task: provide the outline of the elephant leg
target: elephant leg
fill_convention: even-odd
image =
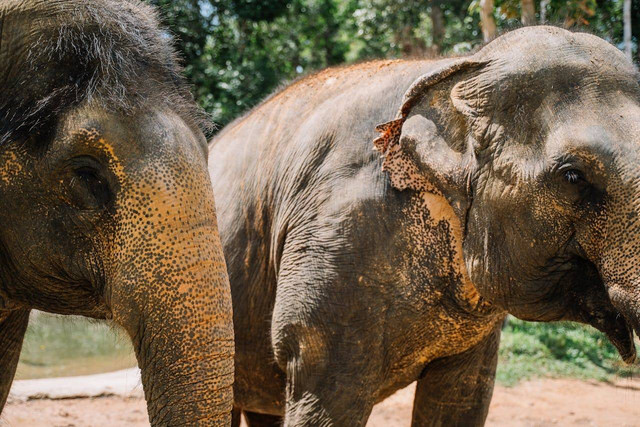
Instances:
[[[276,340],[276,352],[279,364],[286,372],[285,416],[284,426],[364,426],[375,403],[375,394],[378,389],[383,357],[381,331],[374,320],[365,321],[357,312],[344,313],[341,308],[350,309],[358,304],[349,302],[342,292],[342,306],[335,302],[305,312],[292,300],[287,301],[288,320],[284,320],[276,314],[275,324],[280,326],[280,341]]]
[[[309,426],[343,426],[364,427],[374,405],[372,390],[377,390],[375,386],[365,386],[367,382],[357,370],[347,373],[343,368],[351,363],[348,359],[338,363],[328,363],[326,369],[316,370],[307,367],[304,360],[291,364],[291,370],[288,374],[284,426],[288,427]]]
[[[412,417],[412,427],[435,426],[483,426],[487,415],[493,391],[495,376],[500,335],[500,323],[492,333],[476,346],[460,354],[436,360],[431,363],[426,367],[424,377],[418,381],[414,402]]]
[[[0,413],[6,402],[16,370],[23,341],[29,318],[29,310],[21,309],[12,311],[0,312]]]
[[[232,411],[232,414],[231,427],[240,427],[242,418],[242,412],[241,408],[235,407],[234,407]]]
[[[308,235],[298,239],[290,235],[283,250],[271,323],[273,352],[278,365],[286,373],[284,426],[364,426],[371,412],[385,370],[383,364],[385,353],[382,340],[385,324],[377,288],[361,285],[362,278],[357,269],[342,269],[335,266],[348,265],[353,261],[342,259],[342,253],[328,243],[321,241],[309,241]],[[314,251],[301,253],[298,248],[314,247]]]
[[[249,412],[246,411],[244,412],[248,427],[278,427],[283,425],[283,418],[282,416],[262,414],[261,413]]]

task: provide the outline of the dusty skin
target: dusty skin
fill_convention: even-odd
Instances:
[[[487,426],[512,426],[531,427],[555,425],[560,426],[640,426],[640,379],[624,379],[612,384],[565,379],[561,380],[543,379],[524,383],[512,388],[496,386],[487,421]],[[129,399],[118,397],[107,397],[94,399],[46,400],[35,400],[24,403],[8,403],[0,422],[0,426],[95,426],[127,425],[132,426],[149,426],[143,399]],[[398,392],[374,408],[367,427],[409,426],[414,390],[413,385]]]

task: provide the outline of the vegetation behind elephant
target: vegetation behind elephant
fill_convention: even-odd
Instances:
[[[323,71],[293,84],[223,130],[212,143],[210,168],[218,204],[222,240],[230,275],[236,332],[235,416],[242,408],[256,422],[288,425],[364,425],[374,404],[417,379],[413,425],[480,425],[484,422],[493,388],[501,321],[507,312],[523,319],[539,321],[571,320],[590,324],[607,334],[627,363],[635,359],[632,330],[639,332],[640,272],[638,265],[640,234],[640,90],[637,71],[616,48],[596,37],[549,27],[528,27],[508,33],[469,57],[436,60],[382,61]]]
[[[207,168],[207,145],[201,127],[206,123],[183,81],[168,34],[158,27],[155,11],[138,1],[6,0],[0,3],[0,88],[0,286],[0,408],[4,405],[15,370],[30,309],[115,320],[131,335],[139,364],[151,422],[155,425],[207,424],[224,425],[230,421],[234,348],[229,285],[217,229],[213,195]]]

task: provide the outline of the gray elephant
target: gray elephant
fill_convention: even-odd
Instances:
[[[108,319],[122,326],[131,336],[141,370],[152,425],[226,425],[231,417],[234,345],[229,286],[217,228],[213,194],[207,168],[207,143],[200,126],[205,124],[186,87],[167,33],[158,27],[155,11],[137,1],[7,0],[0,3],[0,94],[0,335],[0,410],[4,405],[16,368],[30,309]]]
[[[500,326],[506,313],[534,321],[571,320],[590,324],[607,334],[626,362],[634,361],[633,330],[639,332],[640,286],[640,167],[640,91],[637,69],[614,47],[596,37],[549,27],[530,27],[507,33],[471,56],[440,60],[378,61],[324,71],[294,83],[228,126],[212,141],[210,169],[217,201],[222,240],[230,276],[236,330],[235,425],[242,410],[252,425],[364,426],[374,404],[417,380],[412,425],[483,425],[493,390]]]

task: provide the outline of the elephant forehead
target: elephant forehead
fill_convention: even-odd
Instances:
[[[510,113],[518,112],[512,108],[536,108],[546,101],[553,103],[552,108],[591,99],[593,108],[597,107],[596,101],[614,94],[623,94],[634,98],[640,95],[640,88],[635,70],[622,70],[612,67],[598,66],[590,61],[584,61],[578,58],[574,60],[558,61],[552,58],[542,58],[538,61],[520,60],[513,58],[508,60],[503,58],[499,61],[493,62],[477,75],[469,79],[459,82],[454,88],[451,95],[455,105],[464,112],[471,110],[479,114],[502,111],[511,108]]]
[[[207,149],[206,140],[197,128],[195,129],[172,110],[163,106],[141,109],[134,113],[125,114],[109,111],[92,104],[88,104],[77,108],[66,114],[62,121],[60,135],[65,144],[69,141],[75,144],[80,144],[93,150],[100,150],[103,154],[126,168],[141,169],[168,163],[175,163],[180,159],[192,163],[204,162]]]
[[[575,154],[589,162],[591,166],[602,170],[606,166],[597,166],[601,162],[613,161],[617,158],[637,162],[640,145],[640,105],[636,100],[623,96],[618,93],[613,93],[609,96],[599,97],[596,104],[590,99],[584,99],[563,109],[554,111],[547,109],[545,121],[553,123],[546,141],[546,151],[549,156],[553,157],[564,154]]]
[[[640,91],[638,83],[639,75],[632,63],[626,59],[618,49],[601,39],[587,34],[573,33],[554,27],[530,27],[506,34],[488,45],[477,53],[473,59],[488,64],[476,77],[458,83],[454,96],[463,99],[481,99],[490,100],[493,107],[511,103],[526,104],[538,100],[552,92],[565,95],[570,98],[586,91],[593,96],[618,91],[638,95]]]
[[[542,141],[545,135],[557,125],[574,120],[579,117],[596,116],[598,122],[603,122],[602,112],[620,110],[622,106],[640,98],[640,88],[638,74],[632,64],[624,59],[614,47],[601,40],[593,41],[591,36],[573,34],[559,29],[561,36],[544,34],[539,47],[531,40],[520,37],[511,44],[499,43],[486,52],[479,51],[480,61],[486,61],[486,65],[472,76],[456,83],[450,94],[451,100],[456,109],[468,117],[475,137],[480,141],[498,141],[513,139],[527,144],[535,140]],[[608,124],[614,127],[622,123],[625,118],[612,118]],[[537,34],[530,34],[534,41]]]
[[[624,54],[611,44],[598,37],[583,33],[575,33],[555,27],[541,26],[537,27],[528,27],[505,34],[486,46],[477,53],[474,58],[481,61],[493,61],[507,63],[511,69],[547,68],[565,64],[579,64],[601,69],[604,73],[614,71],[636,75],[637,73],[632,63],[625,58]]]

